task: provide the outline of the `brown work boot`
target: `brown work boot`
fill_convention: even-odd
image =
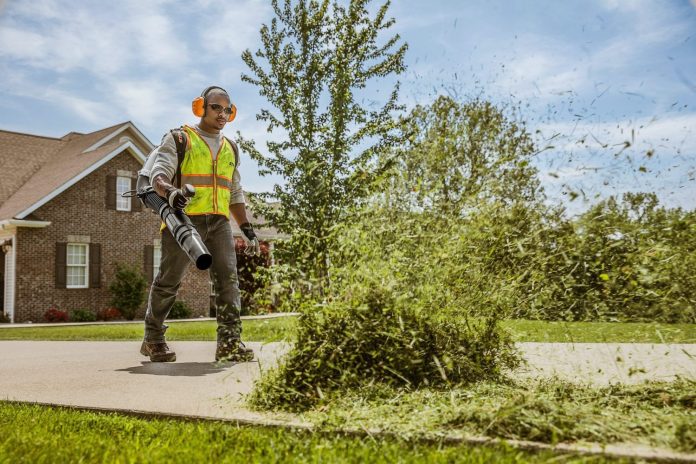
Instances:
[[[245,362],[253,360],[254,356],[253,350],[245,346],[244,343],[239,340],[230,340],[232,341],[224,342],[218,341],[215,357],[215,361],[232,362]]]
[[[170,350],[166,342],[151,342],[143,341],[140,351],[141,354],[149,357],[152,362],[172,362],[176,361],[176,353]]]

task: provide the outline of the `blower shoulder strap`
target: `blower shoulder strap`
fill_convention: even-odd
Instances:
[[[231,139],[227,137],[224,138],[228,141],[232,148],[234,153],[235,159],[235,167],[238,168],[239,164],[239,150],[237,144]]]
[[[177,167],[175,176],[174,180],[174,184],[177,188],[181,188],[181,166],[183,162],[185,155],[186,150],[188,143],[188,136],[186,132],[183,127],[173,129],[170,131],[174,139],[176,147],[177,155]]]

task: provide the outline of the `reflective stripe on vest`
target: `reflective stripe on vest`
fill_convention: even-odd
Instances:
[[[210,187],[214,185],[214,180],[212,175],[181,175],[181,185],[190,184],[196,187],[200,186],[205,187]],[[217,184],[219,188],[225,188],[230,190],[232,186],[232,182],[231,179],[228,179],[221,176],[217,176]]]
[[[232,178],[235,167],[235,158],[233,149],[228,141],[223,137],[219,151],[215,160],[209,146],[192,127],[183,126],[187,133],[189,141],[181,167],[181,185],[190,184],[196,187],[196,194],[191,200],[185,211],[188,215],[219,214],[229,218],[229,212],[230,190],[232,186]]]

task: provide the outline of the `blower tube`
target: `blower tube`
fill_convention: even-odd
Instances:
[[[158,214],[181,248],[198,269],[203,270],[209,269],[212,263],[212,258],[201,237],[191,222],[189,217],[182,210],[175,210],[161,197],[151,188],[149,177],[139,174],[136,185],[137,195],[144,205]],[[186,197],[195,196],[195,188],[187,183],[182,189]]]

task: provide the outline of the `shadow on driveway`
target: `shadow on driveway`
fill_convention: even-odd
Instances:
[[[175,376],[183,376],[192,377],[209,375],[218,373],[234,365],[234,363],[206,362],[183,362],[179,363],[157,362],[151,362],[143,361],[140,366],[130,367],[122,369],[116,369],[117,372],[128,372],[132,374],[160,375]]]

